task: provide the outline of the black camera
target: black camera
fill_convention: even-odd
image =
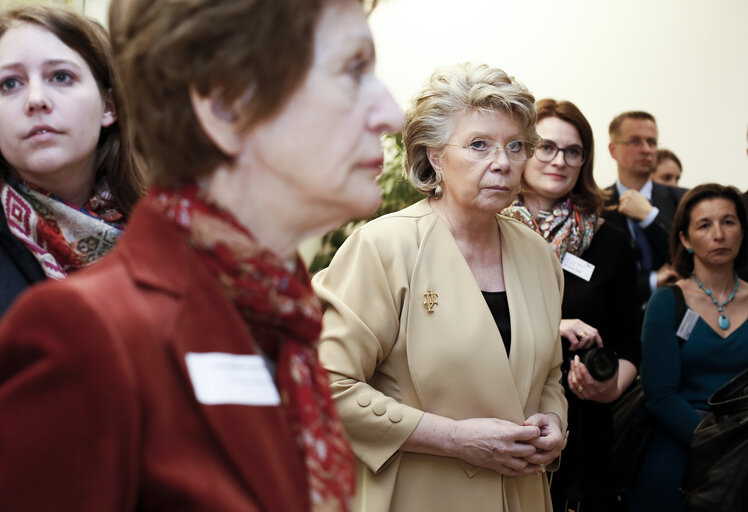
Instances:
[[[595,346],[576,352],[579,357],[581,362],[585,365],[593,378],[598,381],[605,381],[613,377],[618,370],[619,364],[618,357],[616,352],[606,347],[600,347]]]

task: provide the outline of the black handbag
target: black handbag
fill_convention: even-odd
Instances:
[[[720,388],[711,396],[708,403],[712,411],[702,420],[694,431],[681,484],[681,490],[684,494],[684,507],[691,512],[731,512],[748,511],[748,370],[745,370]]]
[[[630,386],[612,406],[612,431],[611,464],[612,478],[616,491],[623,494],[631,488],[642,464],[651,439],[652,431],[651,420],[645,406],[645,399],[640,377],[638,375]],[[677,331],[687,309],[682,290],[676,284],[670,286],[675,296],[675,330]],[[678,341],[681,346],[684,340],[679,337]]]
[[[652,432],[651,422],[645,407],[645,398],[640,378],[638,375],[631,385],[615,404],[612,411],[613,439],[611,450],[611,464],[612,478],[617,492],[624,492],[631,488],[637,475],[650,441]]]

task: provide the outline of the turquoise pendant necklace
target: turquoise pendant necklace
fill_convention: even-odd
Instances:
[[[715,298],[710,290],[706,289],[697,277],[695,273],[692,273],[693,278],[699,287],[713,302],[717,308],[720,315],[718,320],[718,324],[721,329],[726,330],[730,328],[730,322],[723,309],[727,304],[733,300],[738,289],[739,281],[737,274],[734,274],[735,280],[735,284],[731,293],[727,299],[721,304]]]

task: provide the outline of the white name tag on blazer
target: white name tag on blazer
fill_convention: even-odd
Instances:
[[[589,282],[596,266],[572,254],[567,252],[564,257],[561,263],[563,269],[588,282]]]
[[[699,316],[696,312],[689,308],[688,308],[682,320],[676,333],[676,336],[684,340],[688,340],[699,318]]]
[[[185,358],[186,364],[198,402],[209,405],[224,404],[233,404],[259,406],[276,406],[280,404],[280,396],[265,362],[260,355],[240,355],[224,353],[188,353]]]

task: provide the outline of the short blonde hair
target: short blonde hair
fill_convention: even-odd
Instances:
[[[405,148],[404,171],[414,188],[432,196],[437,185],[434,171],[428,158],[427,149],[444,147],[448,140],[453,122],[458,115],[472,111],[497,111],[506,112],[521,123],[525,140],[534,145],[538,139],[535,129],[537,116],[534,104],[535,99],[525,86],[502,70],[483,64],[464,63],[454,66],[437,69],[417,96],[406,113],[406,124],[402,134]]]

